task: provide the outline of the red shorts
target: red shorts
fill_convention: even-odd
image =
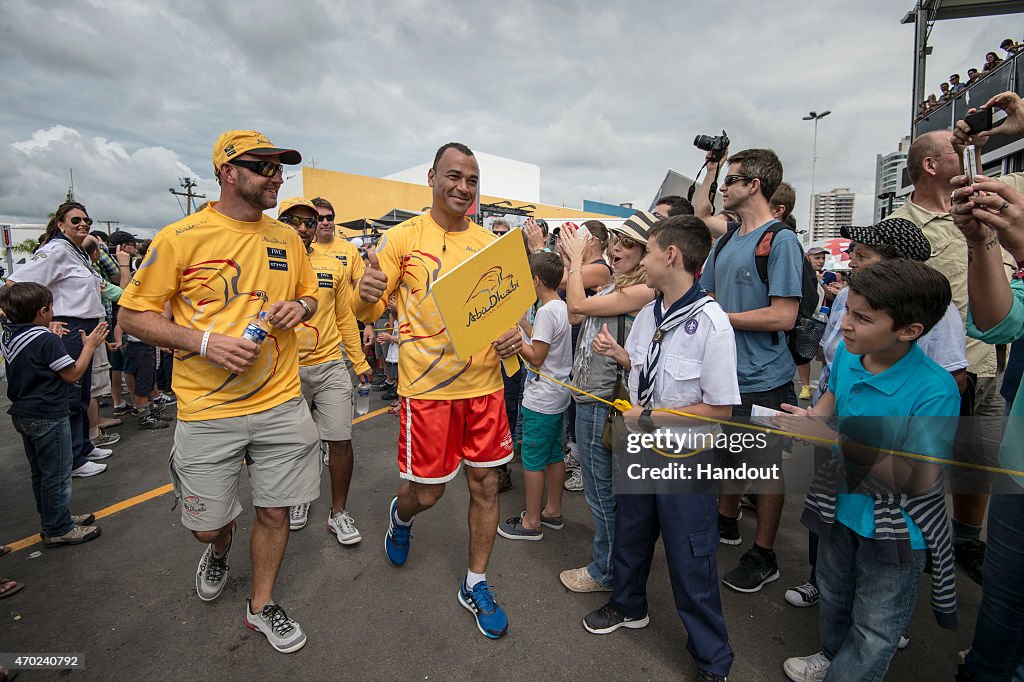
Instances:
[[[422,483],[433,484],[444,483],[456,477],[461,462],[465,459],[467,466],[492,467],[506,463],[513,458],[512,441],[506,414],[503,389],[485,396],[453,400],[430,400],[401,398],[398,462],[401,478]]]

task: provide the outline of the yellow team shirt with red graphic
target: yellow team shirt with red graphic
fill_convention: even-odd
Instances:
[[[351,311],[352,283],[342,262],[337,258],[311,250],[309,259],[317,280],[318,308],[311,319],[295,327],[297,338],[300,367],[311,366],[344,358],[339,345],[344,343],[345,352],[353,363],[356,373],[361,374],[370,370],[361,346],[361,340],[355,317]]]
[[[213,205],[162,229],[151,244],[146,257],[118,303],[126,309],[163,313],[165,302],[169,302],[175,323],[189,328],[240,337],[247,324],[274,302],[293,300],[302,296],[317,297],[316,279],[302,242],[294,230],[264,215],[258,222],[235,221],[217,212]],[[244,373],[236,375],[193,352],[175,351],[172,385],[178,400],[178,418],[184,422],[232,417],[265,411],[301,395],[295,331],[271,328],[255,362]]]
[[[496,236],[467,220],[467,230],[447,233],[426,212],[386,231],[376,251],[381,269],[388,277],[388,289],[377,304],[366,304],[355,291],[352,308],[363,322],[375,321],[380,317],[391,294],[397,291],[397,326],[399,338],[399,394],[410,399],[453,400],[488,395],[503,388],[498,356],[492,347],[466,358],[457,358],[430,290],[436,280],[493,242]]]
[[[357,247],[351,241],[336,237],[329,244],[316,241],[312,242],[311,247],[314,252],[333,257],[341,263],[344,273],[343,277],[348,280],[350,289],[354,289],[365,270],[365,265]]]

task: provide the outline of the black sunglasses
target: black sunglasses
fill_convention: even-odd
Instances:
[[[328,222],[334,222],[335,216],[334,214],[327,214],[325,215],[319,215],[316,220],[319,222],[325,221]]]
[[[740,181],[746,182],[750,182],[756,179],[748,176],[742,175],[726,175],[722,182],[723,186],[730,186],[730,185]]]
[[[267,161],[254,161],[239,159],[228,161],[229,164],[245,168],[263,177],[272,178],[279,172],[283,174],[283,164],[279,164]]]
[[[84,221],[87,226],[91,226],[94,221],[88,217],[74,216],[69,219],[69,222],[73,225],[78,225]]]
[[[317,223],[317,219],[313,218],[301,218],[295,215],[287,215],[278,218],[279,221],[292,226],[295,227],[302,225],[310,229],[316,228]]]

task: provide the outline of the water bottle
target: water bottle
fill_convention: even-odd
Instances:
[[[815,319],[827,323],[829,318],[830,312],[830,306],[821,306],[820,311],[814,315]]]
[[[257,317],[246,326],[241,336],[241,338],[251,341],[259,345],[264,341],[270,329],[270,324],[267,320],[267,312],[260,312]]]
[[[360,382],[357,388],[356,397],[356,415],[361,416],[367,414],[369,410],[370,388],[369,383]]]

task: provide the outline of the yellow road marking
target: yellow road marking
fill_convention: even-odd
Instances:
[[[96,520],[104,518],[157,497],[167,494],[173,490],[173,485],[169,483],[164,485],[114,504],[94,513]],[[24,538],[7,544],[12,553],[31,547],[42,542],[41,535],[37,533]],[[366,414],[353,419],[353,425],[386,413],[389,408],[385,407]]]

